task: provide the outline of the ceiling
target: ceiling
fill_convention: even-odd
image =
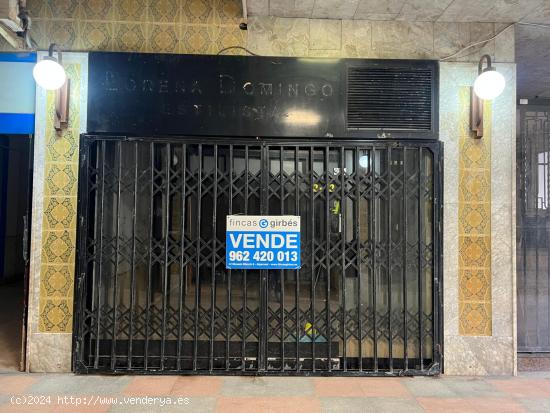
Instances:
[[[550,0],[372,0],[246,0],[248,15],[265,16],[344,19],[389,20],[443,22],[480,22],[525,23],[550,25]],[[550,27],[518,25],[516,29],[516,54],[518,86],[517,93],[518,97],[533,98],[537,96],[543,98],[550,98]]]
[[[550,0],[399,0],[246,0],[248,15],[317,18],[348,19],[387,20],[459,22],[523,22],[550,24]]]

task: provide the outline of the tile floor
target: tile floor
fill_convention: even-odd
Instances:
[[[480,378],[467,377],[415,378],[350,378],[272,377],[100,376],[80,376],[69,374],[38,374],[8,373],[0,374],[0,412],[131,412],[282,412],[308,413],[319,412],[436,413],[518,413],[523,412],[550,413],[550,373],[524,373],[518,377]]]

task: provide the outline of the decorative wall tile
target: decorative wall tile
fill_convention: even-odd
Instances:
[[[29,30],[33,39],[37,44],[40,49],[47,50],[51,42],[50,34],[52,22],[51,20],[45,20],[36,18],[32,20],[32,25]]]
[[[181,21],[184,23],[200,23],[204,24],[208,23],[212,23],[214,18],[214,11],[213,2],[210,0],[183,0],[181,7]]]
[[[144,21],[147,19],[147,5],[146,0],[117,0],[114,4],[114,14],[115,20],[120,21],[131,21],[135,22]]]
[[[232,46],[236,46],[247,47],[247,31],[240,30],[238,26],[222,26],[213,30],[213,34],[211,40],[213,44],[213,53],[217,53],[223,49]],[[246,55],[247,53],[241,49],[229,49],[222,54],[231,55]]]
[[[459,202],[469,201],[472,202],[482,202],[486,200],[487,195],[490,195],[490,171],[483,169],[472,169],[466,170],[465,168],[463,173],[459,175]]]
[[[491,327],[492,314],[491,301],[487,302],[459,302],[459,315],[460,319],[459,326],[459,334],[464,335],[487,336],[491,336],[492,325]]]
[[[50,264],[61,264],[70,262],[74,262],[76,243],[76,236],[75,231],[65,230],[60,231],[43,231],[42,262]]]
[[[55,18],[72,19],[80,17],[81,1],[79,0],[49,0],[50,5],[53,16]]]
[[[45,196],[70,196],[76,194],[77,186],[78,168],[78,164],[74,163],[69,164],[65,163],[53,163],[49,164],[46,164],[45,175]]]
[[[154,0],[149,2],[149,21],[153,22],[172,23],[176,23],[180,21],[180,13],[181,13],[179,0]]]
[[[463,142],[460,162],[460,166],[465,169],[467,168],[480,169],[487,169],[490,165],[490,161],[487,141],[483,139],[468,139]]]
[[[65,298],[70,297],[72,298],[74,286],[74,270],[72,266],[64,265],[43,265],[41,271],[41,276],[40,293],[41,297],[52,298]]]
[[[89,51],[109,51],[113,49],[113,34],[114,28],[112,23],[94,22],[85,21],[81,25],[80,29],[81,49]]]
[[[458,298],[459,308],[459,335],[488,336],[492,335],[491,259],[492,255],[491,236],[491,136],[492,114],[491,102],[484,102],[484,137],[477,140],[470,131],[463,127],[460,131],[459,143],[458,182],[458,234],[459,294]],[[460,125],[467,125],[469,116],[468,110],[470,102],[470,87],[461,87],[459,93],[460,109]]]
[[[108,21],[114,19],[114,4],[115,2],[107,0],[87,0],[82,2],[82,18],[86,20],[97,20]]]
[[[70,95],[71,101],[69,127],[60,133],[56,132],[53,125],[55,98],[54,93],[45,94],[44,147],[44,159],[42,223],[40,262],[40,281],[38,285],[38,331],[45,333],[63,333],[70,332],[72,327],[72,312],[74,284],[74,269],[76,245],[77,207],[78,153],[81,117],[81,88],[86,81],[81,79],[82,68],[80,63],[64,64],[67,75],[71,81]]]
[[[215,23],[218,24],[224,23],[225,24],[237,24],[241,21],[243,17],[242,10],[242,0],[214,0],[214,15]]]
[[[54,22],[50,22],[49,37],[50,42],[58,44],[63,50],[76,50],[80,49],[78,33],[79,32],[78,25],[80,23],[75,20],[57,20]]]
[[[486,235],[490,229],[489,227],[491,214],[491,205],[487,203],[464,203],[459,216],[459,234],[480,235]]]
[[[143,52],[147,50],[147,46],[146,41],[147,37],[146,28],[147,26],[143,24],[129,23],[117,23],[114,27],[114,34],[113,45],[115,50],[120,51],[126,51]]]
[[[465,269],[460,272],[459,277],[460,283],[459,296],[459,300],[464,301],[491,301],[491,272],[484,268],[474,268],[472,269]]]
[[[44,230],[76,229],[76,212],[75,205],[77,200],[72,197],[50,197],[44,199],[44,209],[43,213],[44,215],[43,226]]]
[[[180,29],[177,25],[169,24],[150,24],[148,30],[149,35],[148,46],[148,51],[158,53],[174,53],[178,51],[181,34],[180,33]]]
[[[309,50],[341,50],[342,30],[342,24],[340,20],[316,19],[309,19]]]
[[[45,299],[40,303],[39,316],[39,327],[40,331],[55,332],[61,333],[62,332],[72,332],[73,299]]]
[[[30,14],[33,18],[33,26],[34,24],[34,18],[52,18],[53,16],[50,2],[45,0],[27,0],[26,6]]]
[[[209,54],[212,50],[211,38],[213,34],[213,29],[206,26],[197,26],[187,25],[182,28],[182,41],[180,51],[181,53],[192,54]]]
[[[460,267],[464,268],[467,267],[486,267],[490,265],[490,261],[491,245],[489,236],[459,236],[459,259]],[[459,215],[461,215],[460,206],[459,204]]]

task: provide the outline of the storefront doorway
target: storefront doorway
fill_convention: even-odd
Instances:
[[[27,307],[29,268],[29,242],[30,204],[32,188],[33,138],[28,135],[0,135],[0,350],[0,373],[25,370],[25,357],[27,314]]]
[[[300,142],[292,141],[173,138],[111,138],[103,136],[84,136],[81,143],[80,214],[74,368],[78,372],[118,372],[192,374],[438,374],[441,370],[441,175],[441,150],[439,142]],[[230,214],[257,215],[301,215],[301,270],[226,270],[225,265],[225,217]]]

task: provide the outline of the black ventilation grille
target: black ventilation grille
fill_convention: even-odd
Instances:
[[[347,97],[347,130],[363,130],[372,129],[418,131],[432,131],[433,101],[432,94],[434,74],[430,68],[376,67],[348,67]]]

